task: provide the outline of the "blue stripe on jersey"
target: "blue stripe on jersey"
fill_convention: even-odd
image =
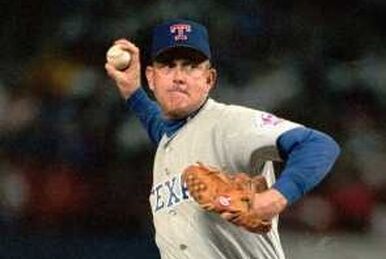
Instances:
[[[282,193],[287,199],[290,204],[296,201],[318,184],[328,173],[340,153],[340,149],[337,143],[329,136],[321,132],[308,128],[300,127],[283,133],[277,140],[277,145],[281,156],[285,162],[285,166],[279,178],[273,187]]]

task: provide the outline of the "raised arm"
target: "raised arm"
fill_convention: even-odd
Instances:
[[[123,49],[131,53],[131,59],[130,64],[125,70],[118,70],[106,61],[105,68],[110,78],[114,80],[116,86],[121,96],[126,102],[127,107],[131,109],[144,127],[153,143],[158,144],[164,132],[164,122],[162,119],[159,106],[147,96],[146,92],[141,88],[141,75],[140,52],[137,46],[125,39],[120,39],[114,42],[114,45],[118,45]]]

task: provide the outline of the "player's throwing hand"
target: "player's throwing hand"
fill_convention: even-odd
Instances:
[[[129,65],[126,69],[122,70],[116,69],[113,65],[106,61],[105,68],[107,73],[116,83],[118,89],[122,98],[127,99],[140,87],[141,83],[141,76],[140,53],[139,48],[129,41],[125,39],[120,39],[115,41],[113,45],[119,45],[122,49],[127,51],[131,53],[131,60]]]

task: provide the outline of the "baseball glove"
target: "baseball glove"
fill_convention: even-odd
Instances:
[[[265,191],[268,187],[265,178],[262,176],[251,177],[244,173],[239,173],[232,175],[226,173],[218,169],[206,166],[199,162],[188,167],[184,171],[182,177],[186,184],[190,194],[197,203],[205,210],[217,213],[229,221],[251,232],[258,233],[267,233],[271,228],[271,221],[261,219],[251,208],[254,194]]]

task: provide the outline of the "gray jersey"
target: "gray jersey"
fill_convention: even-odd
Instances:
[[[186,167],[198,161],[210,166],[217,167],[229,172],[245,172],[253,175],[260,174],[264,175],[271,186],[274,182],[275,177],[271,160],[280,160],[276,145],[276,140],[281,133],[301,125],[275,117],[270,114],[248,108],[232,105],[225,105],[210,99],[202,109],[171,137],[164,135],[159,144],[156,154],[153,172],[153,185],[150,197],[156,234],[156,243],[159,248],[162,259],[242,259],[265,258],[269,259],[284,258],[278,232],[278,218],[274,218],[272,230],[266,234],[254,234],[240,228],[222,219],[219,215],[202,210],[195,201],[190,198],[186,188],[181,181],[181,174]]]

